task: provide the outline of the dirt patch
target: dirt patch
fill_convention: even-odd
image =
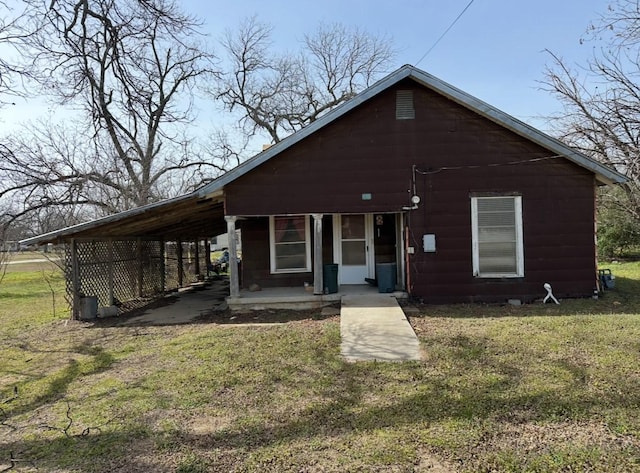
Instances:
[[[176,471],[176,462],[174,458],[160,455],[155,447],[155,442],[149,439],[133,439],[129,445],[126,456],[114,456],[109,460],[105,460],[101,471],[108,471],[112,473],[144,473],[152,471],[159,473],[167,473]]]
[[[197,437],[214,434],[225,429],[230,429],[233,425],[233,417],[229,416],[217,416],[204,414],[206,415],[202,415],[194,416],[185,423],[184,430],[191,435]]]
[[[199,322],[221,324],[260,324],[300,322],[310,322],[335,320],[339,320],[339,313],[322,313],[322,309],[295,310],[273,309],[266,309],[247,312],[236,312],[229,310],[214,312],[204,315],[198,319]]]
[[[605,424],[593,422],[572,423],[566,422],[538,424],[531,423],[521,424],[507,424],[494,436],[487,441],[483,448],[494,450],[502,450],[507,449],[528,452],[540,451],[549,445],[559,446],[564,445],[569,445],[580,448],[591,447],[599,447],[606,450],[629,447],[640,448],[640,441],[632,437],[615,434]]]
[[[419,462],[416,466],[415,472],[443,473],[454,473],[458,471],[456,467],[451,463],[436,457],[432,454],[428,452],[421,452],[419,455]]]

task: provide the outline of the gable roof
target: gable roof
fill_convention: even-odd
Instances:
[[[627,180],[625,176],[577,151],[558,140],[471,95],[411,65],[405,65],[368,88],[350,100],[332,110],[304,128],[258,154],[213,181],[199,190],[200,195],[204,197],[213,192],[220,190],[227,184],[247,173],[327,125],[333,122],[371,98],[390,88],[405,79],[409,78],[420,84],[519,135],[559,155],[563,156],[582,167],[593,172],[599,184],[613,184],[622,183]]]

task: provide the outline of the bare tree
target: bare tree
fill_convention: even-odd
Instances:
[[[623,187],[624,192],[606,192],[601,202],[622,212],[634,221],[640,224],[640,2],[636,0],[618,0],[588,29],[586,37],[580,41],[584,44],[594,44],[593,54],[586,64],[573,67],[557,54],[550,52],[553,63],[546,71],[545,88],[554,94],[564,106],[564,111],[555,120],[561,138],[585,153],[625,174],[630,180]]]
[[[15,97],[20,95],[20,88],[16,85],[27,72],[19,67],[14,61],[10,60],[9,56],[16,54],[15,46],[17,42],[23,39],[23,34],[18,25],[19,14],[4,0],[0,0],[0,110],[7,106],[13,106]],[[6,273],[7,267],[10,257],[9,249],[10,221],[6,214],[7,209],[0,197],[0,283]],[[11,147],[5,141],[0,141],[0,164],[12,155]]]
[[[253,17],[242,23],[238,29],[227,32],[222,44],[228,55],[229,67],[220,86],[212,92],[221,100],[228,111],[240,111],[240,121],[246,134],[250,136],[265,132],[274,143],[314,121],[328,111],[355,96],[359,91],[368,86],[388,67],[395,54],[390,39],[371,35],[358,29],[349,29],[339,24],[321,25],[314,34],[305,36],[299,53],[276,54],[272,50],[272,28]]]
[[[0,285],[7,272],[8,266],[11,259],[11,251],[10,242],[8,236],[8,226],[4,222],[0,221]]]
[[[15,49],[16,43],[24,39],[24,33],[19,26],[19,19],[24,12],[17,12],[15,8],[11,8],[6,1],[0,0],[0,47],[3,51],[0,55],[0,108],[6,105],[14,105],[13,100],[14,97],[20,95],[20,88],[17,83],[22,77],[28,74],[27,70],[21,68],[17,62],[11,60],[6,57],[17,53]]]
[[[58,223],[68,223],[68,216],[81,212],[81,207],[98,207],[91,211],[99,215],[117,211],[120,206],[126,206],[123,202],[130,184],[122,175],[122,170],[116,167],[115,153],[102,153],[95,140],[87,142],[81,129],[42,122],[34,126],[26,126],[19,136],[7,138],[11,144],[12,151],[0,162],[0,201],[6,206],[5,215],[9,222],[27,218],[33,222],[40,215],[57,213],[59,218],[65,215]],[[36,231],[48,231],[39,225]],[[96,215],[83,215],[88,218]]]
[[[192,121],[194,89],[199,81],[215,76],[213,55],[203,48],[198,21],[181,12],[173,0],[53,0],[45,8],[39,0],[26,0],[31,8],[20,27],[31,33],[21,44],[23,53],[34,65],[38,82],[60,105],[70,105],[84,112],[84,128],[63,131],[49,124],[27,137],[21,136],[1,171],[12,178],[5,180],[4,194],[31,198],[32,203],[19,210],[22,214],[49,206],[93,205],[105,212],[112,212],[146,204],[167,196],[167,189],[181,190],[203,174],[216,171],[215,163],[189,151],[191,140],[184,128]]]

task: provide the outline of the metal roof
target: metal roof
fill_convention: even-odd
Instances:
[[[226,185],[277,155],[283,151],[306,138],[313,133],[344,115],[366,101],[403,80],[409,78],[492,121],[537,144],[556,154],[564,156],[571,161],[595,173],[598,182],[602,184],[622,183],[626,181],[625,176],[577,151],[558,140],[550,136],[469,94],[411,65],[405,65],[379,81],[356,96],[299,131],[277,143],[201,188],[199,192],[201,196],[220,190]]]
[[[206,198],[201,197],[196,191],[189,194],[132,209],[91,221],[68,227],[52,232],[23,240],[20,242],[27,245],[61,241],[70,238],[122,238],[131,237],[162,238],[166,240],[183,239],[202,237],[208,237],[226,232],[226,223],[224,219],[224,208],[222,196],[210,196]]]

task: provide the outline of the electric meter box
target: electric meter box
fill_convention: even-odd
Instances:
[[[436,247],[435,234],[424,234],[423,237],[423,249],[425,253],[435,253],[436,251]]]

